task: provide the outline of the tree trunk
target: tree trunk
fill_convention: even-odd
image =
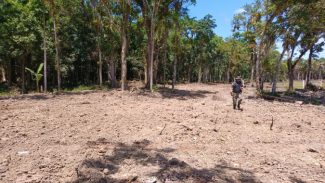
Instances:
[[[43,66],[44,64],[43,68],[44,70],[43,69],[44,78],[43,76],[44,80],[43,79],[44,83],[44,93],[47,93],[47,51],[46,36],[46,28],[45,30],[46,25],[45,18],[45,14],[44,16],[44,25],[43,40],[43,44],[44,58],[42,59],[44,59],[43,63],[44,61]]]
[[[147,57],[144,59],[146,59],[146,63],[144,65],[144,82],[147,88],[149,82],[148,81],[148,65],[147,67],[148,63],[147,65],[148,61],[147,63]]]
[[[198,68],[199,66],[198,71],[198,83],[201,83],[202,81],[202,67],[200,63],[199,64]]]
[[[260,53],[257,53],[256,57],[256,61],[255,66],[256,66],[255,70],[256,74],[256,81],[255,79],[256,83],[256,88],[258,92],[259,93],[263,92],[261,90],[261,79],[260,68],[260,64],[261,60],[259,59],[261,59],[260,55],[261,57]]]
[[[278,79],[279,72],[281,63],[281,61],[284,55],[286,50],[284,48],[281,54],[279,59],[277,60],[276,65],[275,72],[272,83],[272,94],[275,94],[276,92],[276,87]]]
[[[98,48],[99,52],[98,50],[99,56],[99,68],[98,72],[99,76],[99,84],[101,88],[102,86],[103,81],[102,74],[102,69],[103,71],[102,67],[103,63],[102,65],[102,54],[101,49],[99,46]]]
[[[209,82],[209,72],[210,72],[208,67],[205,67],[203,72],[204,74],[203,82],[205,83]]]
[[[13,85],[12,84],[12,67],[11,63],[12,64],[10,59],[7,65],[7,78],[6,76],[8,85],[9,86]]]
[[[126,74],[127,70],[126,53],[126,39],[127,39],[124,33],[122,33],[122,43],[121,60],[121,87],[123,92],[126,88]]]
[[[108,71],[109,69],[108,74],[108,80],[110,81],[111,85],[112,89],[113,88],[117,87],[116,75],[115,68],[115,64],[113,59],[111,58],[110,57],[108,63],[107,61]]]
[[[291,92],[293,91],[293,86],[294,78],[294,74],[292,65],[291,63],[289,68],[288,66],[288,72],[289,86],[288,91]]]
[[[163,61],[163,84],[165,88],[166,80],[166,72],[167,58],[168,54],[167,56],[168,49],[167,51],[168,47],[167,48],[168,44],[167,42],[168,38],[168,28],[165,27],[165,30],[163,36],[164,43],[162,44],[164,44],[163,47],[163,59],[162,57]],[[166,9],[165,10],[167,13]],[[168,11],[168,8],[167,9]]]
[[[36,79],[36,84],[37,92],[39,93],[40,92],[39,85],[38,81]]]
[[[191,81],[191,67],[189,65],[188,70],[188,74],[187,79],[189,84]]]
[[[164,74],[163,78],[164,88],[166,85],[166,72],[167,58],[167,44],[166,47],[164,51],[164,62],[163,60],[164,64],[164,69],[163,67],[164,72],[163,70]]]
[[[251,57],[251,69],[250,84],[252,88],[254,85],[254,75],[255,69],[256,57],[254,52],[252,52]]]
[[[56,20],[54,16],[53,17],[53,21],[54,19],[53,24],[54,33],[55,45],[55,59],[56,63],[57,77],[58,91],[61,91],[61,70],[60,65],[59,48],[59,42],[57,33],[57,29]]]
[[[25,92],[25,59],[26,59],[24,55],[21,60],[21,86],[22,94],[26,93]]]
[[[177,55],[174,56],[173,68],[173,72],[172,85],[172,90],[176,89],[175,88],[176,80],[177,74],[176,76],[177,70]]]
[[[121,58],[121,88],[123,92],[126,88],[127,83],[127,62],[126,58],[127,54],[127,46],[128,42],[127,37],[127,27],[129,23],[130,4],[129,3],[131,2],[124,2],[126,7],[123,13],[123,18],[121,34],[122,41]]]
[[[86,84],[90,84],[91,76],[91,72],[90,74],[91,70],[91,62],[89,61],[87,62],[87,66],[88,68],[86,70]]]
[[[1,82],[6,82],[6,74],[5,70],[3,66],[1,66],[0,70],[1,68]]]
[[[231,73],[230,68],[231,61],[228,62],[228,63],[226,75],[227,79],[227,82],[231,82],[231,78],[230,80],[231,77]]]
[[[159,61],[159,51],[157,47],[157,50],[155,54],[155,58],[156,56],[154,63],[154,75],[153,80],[155,81],[153,81],[156,85],[157,83],[158,78],[157,80],[158,73]]]
[[[153,64],[154,56],[154,36],[153,38],[154,34],[154,19],[153,14],[151,18],[150,32],[150,36],[149,40],[150,44],[149,54],[150,68],[150,72],[149,76],[150,82],[150,89],[152,93],[153,91],[153,66],[154,62]]]
[[[310,83],[311,75],[312,56],[313,52],[313,45],[310,49],[310,51],[308,59],[307,74],[306,79],[305,90]]]

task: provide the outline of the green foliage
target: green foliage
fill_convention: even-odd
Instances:
[[[148,48],[150,21],[150,12],[144,12],[146,7],[152,10],[157,7],[154,19],[154,63],[155,83],[165,83],[173,78],[173,62],[177,59],[177,81],[195,81],[210,82],[231,80],[235,75],[240,75],[245,78],[250,78],[251,68],[255,69],[255,56],[260,55],[260,72],[265,81],[271,81],[275,73],[275,65],[280,55],[274,46],[275,42],[281,42],[284,49],[296,55],[305,50],[313,47],[313,56],[312,72],[314,77],[318,75],[325,76],[325,71],[318,72],[325,66],[317,61],[317,54],[324,48],[324,42],[320,38],[324,37],[324,0],[302,1],[259,0],[243,7],[245,11],[234,16],[233,23],[233,35],[228,38],[220,38],[214,31],[216,24],[214,19],[210,14],[200,19],[193,18],[188,15],[187,6],[196,2],[192,0],[147,1],[147,5],[141,0],[131,1],[129,23],[126,27],[128,34],[127,76],[129,80],[139,79],[144,80],[148,64]],[[55,0],[6,0],[0,2],[0,65],[11,74],[11,83],[20,86],[23,77],[20,68],[24,68],[23,61],[28,68],[36,68],[43,59],[44,50],[43,39],[46,43],[47,57],[48,63],[47,67],[49,88],[55,88],[57,69],[61,69],[62,83],[65,88],[80,86],[77,90],[90,89],[85,86],[92,86],[98,84],[99,62],[99,49],[102,56],[104,81],[108,81],[109,70],[113,68],[119,81],[121,73],[121,24],[127,1]],[[54,21],[57,27],[59,54],[61,62],[60,68],[56,68],[55,60]],[[287,78],[289,66],[281,60],[279,72],[279,80],[283,81]],[[301,75],[305,75],[307,66],[306,61],[296,64],[297,70]],[[25,68],[30,72],[37,83],[37,89],[42,76],[40,72]]]
[[[26,67],[25,69],[31,73],[32,77],[32,79],[36,81],[37,90],[39,91],[39,86],[38,88],[39,84],[39,81],[42,79],[43,75],[44,74],[41,74],[43,67],[43,63],[41,63],[38,68],[36,72],[35,72],[32,70]]]
[[[92,85],[92,86],[81,85],[76,87],[70,88],[65,89],[66,92],[79,92],[89,90],[94,90],[99,89],[99,86]]]

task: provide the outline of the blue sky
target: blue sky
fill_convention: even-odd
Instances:
[[[209,14],[213,16],[216,21],[217,26],[214,30],[216,34],[221,36],[225,38],[226,37],[228,37],[232,35],[231,29],[231,22],[235,13],[241,11],[242,7],[246,4],[249,4],[255,1],[253,0],[197,0],[196,6],[192,6],[188,7],[190,11],[189,12],[189,13],[191,17],[197,17],[197,19],[202,19],[205,15]]]
[[[202,19],[205,15],[209,14],[213,16],[213,17],[216,21],[217,27],[213,30],[216,34],[225,38],[231,36],[232,34],[232,28],[231,24],[234,14],[238,12],[242,11],[242,7],[246,4],[250,4],[254,2],[256,0],[197,0],[197,2],[195,6],[189,6],[189,13],[191,17],[197,17],[197,19]],[[323,52],[318,55],[321,57],[325,57],[325,49]],[[282,45],[278,43],[277,45]],[[307,54],[304,56],[307,57]]]

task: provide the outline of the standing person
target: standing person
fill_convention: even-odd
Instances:
[[[242,110],[240,107],[242,100],[241,96],[244,85],[244,81],[242,80],[240,76],[238,76],[234,79],[236,80],[232,83],[232,90],[231,94],[233,99],[233,109],[236,109],[237,106],[237,109]]]

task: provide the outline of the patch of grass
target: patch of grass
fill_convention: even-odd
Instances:
[[[159,89],[158,85],[153,85],[153,92],[155,92],[159,91]]]
[[[100,87],[99,85],[89,85],[91,86],[83,85],[79,85],[79,86],[71,88],[67,88],[63,90],[66,92],[79,92],[89,90],[99,90],[105,89],[109,88],[105,86]]]
[[[288,81],[285,81],[277,83],[277,90],[284,91],[288,90],[289,83]],[[304,89],[303,85],[303,81],[301,80],[294,80],[294,85],[294,89]],[[322,83],[321,80],[312,80],[311,83],[317,86],[321,86],[322,84],[322,88],[325,88],[325,81],[324,79]]]
[[[10,95],[10,92],[0,92],[0,96],[6,96]]]
[[[5,96],[10,95],[10,90],[7,85],[4,84],[0,84],[0,96]]]

